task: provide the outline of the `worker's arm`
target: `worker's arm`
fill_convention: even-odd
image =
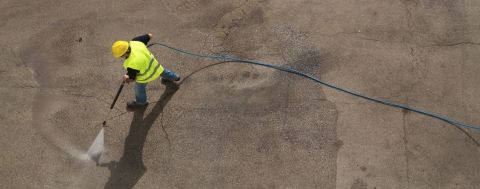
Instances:
[[[124,81],[128,83],[129,82],[135,81],[136,77],[139,72],[140,71],[135,69],[129,68],[127,68],[127,72],[124,76]]]
[[[150,34],[146,34],[144,35],[138,36],[132,39],[132,41],[138,41],[143,42],[146,46],[151,39],[153,35],[149,33]]]

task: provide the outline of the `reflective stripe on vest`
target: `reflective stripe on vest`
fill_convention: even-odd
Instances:
[[[125,61],[123,65],[124,69],[131,68],[139,71],[136,78],[136,82],[143,83],[147,83],[154,80],[159,77],[164,70],[163,66],[161,66],[155,58],[152,53],[150,53],[144,43],[136,41],[130,41],[130,46],[131,50],[130,55]]]
[[[148,73],[155,59],[153,55],[154,54],[150,54],[151,56],[151,60],[150,58],[149,64],[147,68],[142,75],[141,73],[140,73],[136,75],[142,76],[146,74],[144,73]]]
[[[146,78],[142,80],[137,79],[137,83],[138,82],[146,81],[150,79],[154,76],[156,76],[154,75],[158,72],[157,71],[161,65],[157,64],[157,65],[151,74]]]

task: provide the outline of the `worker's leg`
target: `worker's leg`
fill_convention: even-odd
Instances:
[[[136,104],[141,105],[145,105],[147,102],[146,85],[148,84],[144,83],[138,83],[136,82],[134,87],[135,91]]]
[[[146,87],[146,83],[138,83],[136,82],[134,87],[135,95],[135,101],[131,101],[127,103],[127,107],[130,108],[142,107],[148,104],[147,100]]]
[[[162,79],[162,81],[179,81],[180,79],[180,77],[174,72],[166,68],[164,68],[164,70],[161,75]]]

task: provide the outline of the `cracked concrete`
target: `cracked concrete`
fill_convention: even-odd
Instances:
[[[238,56],[287,66],[313,74],[325,81],[369,95],[406,104],[474,124],[480,123],[479,53],[480,35],[479,2],[472,0],[453,1],[437,0],[348,0],[300,1],[238,0],[221,2],[211,0],[147,1],[51,1],[4,0],[0,5],[0,56],[3,60],[0,69],[0,98],[4,104],[0,112],[1,127],[0,188],[348,188],[352,189],[375,188],[480,188],[479,133],[471,130],[459,129],[440,121],[410,112],[375,104],[331,90],[305,79],[274,70],[242,64],[212,62],[192,59],[155,46],[151,48],[162,64],[184,76],[178,87],[153,82],[148,88],[150,105],[146,109],[130,112],[125,110],[125,102],[133,98],[131,84],[126,87],[107,120],[105,139],[106,150],[99,166],[81,159],[100,129],[123,73],[119,61],[111,57],[110,46],[114,40],[127,39],[148,32],[154,33],[154,41],[203,53],[230,53]]]

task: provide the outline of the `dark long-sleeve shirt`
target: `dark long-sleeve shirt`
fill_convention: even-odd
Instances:
[[[147,45],[151,38],[148,34],[143,35],[139,36],[138,36],[132,39],[132,41],[138,41],[144,43],[146,45]],[[129,68],[127,68],[127,75],[128,75],[130,79],[134,80],[136,79],[136,75],[141,71],[135,69]]]
[[[148,34],[143,34],[145,35],[138,36],[132,39],[132,41],[138,41],[142,42],[146,45],[147,45],[151,38],[150,37]]]

